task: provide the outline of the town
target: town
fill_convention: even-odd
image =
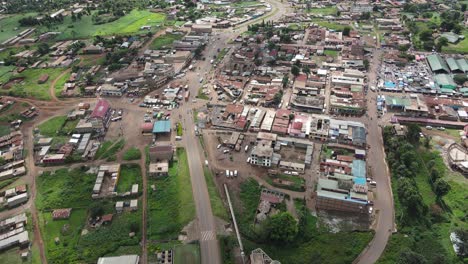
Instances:
[[[160,264],[199,263],[364,263],[465,263],[467,259],[468,225],[466,220],[468,180],[468,14],[466,1],[384,1],[212,0],[189,1],[181,0],[28,1],[8,0],[0,3],[0,263],[156,263]]]

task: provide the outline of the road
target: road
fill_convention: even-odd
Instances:
[[[393,198],[388,167],[385,161],[385,154],[383,146],[383,141],[380,127],[377,116],[376,99],[377,93],[373,91],[369,90],[367,97],[367,107],[368,119],[363,121],[367,124],[368,134],[367,138],[368,143],[371,147],[367,155],[368,159],[367,163],[371,165],[371,172],[377,184],[376,190],[377,198],[374,203],[374,208],[376,212],[375,234],[372,240],[354,262],[360,264],[375,263],[384,251],[391,233],[394,229],[394,211]],[[374,51],[369,74],[369,85],[375,85],[378,70],[380,69],[380,58],[382,53],[379,48]]]

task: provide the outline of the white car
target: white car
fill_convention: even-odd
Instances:
[[[236,170],[234,170],[234,177],[237,177],[238,175],[238,171]]]
[[[205,165],[208,166],[208,160],[205,160]]]
[[[250,163],[251,159],[249,156],[246,161],[248,163]]]
[[[376,187],[377,183],[377,182],[372,180],[372,181],[369,182],[370,185]]]
[[[226,154],[230,152],[228,149],[226,149],[222,151],[224,152],[222,153]]]
[[[426,126],[426,129],[431,130],[434,128],[431,126]]]
[[[217,149],[220,149],[222,145],[223,144],[218,144],[217,147]]]
[[[283,172],[287,175],[291,175],[292,173],[289,171],[288,171]]]
[[[439,127],[436,129],[443,131],[445,130],[445,127]]]

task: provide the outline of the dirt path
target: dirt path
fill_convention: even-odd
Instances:
[[[52,81],[49,87],[49,93],[52,101],[58,102],[60,100],[56,97],[55,90],[55,86],[58,80],[63,77],[63,76],[71,71],[71,68],[68,69],[60,74],[57,78]]]
[[[144,264],[148,263],[147,258],[148,255],[147,250],[147,190],[146,159],[145,148],[144,146],[140,146],[139,148],[142,155],[140,162],[141,171],[143,186],[142,185],[143,190],[142,207],[143,205],[142,222],[142,253],[141,262]]]

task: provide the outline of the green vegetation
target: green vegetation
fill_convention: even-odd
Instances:
[[[299,222],[297,225],[297,236],[289,243],[280,242],[278,243],[271,242],[270,234],[271,224],[266,224],[267,228],[263,228],[261,224],[253,227],[252,223],[255,216],[259,200],[261,188],[256,181],[251,179],[242,184],[240,193],[241,207],[235,206],[236,215],[241,233],[244,239],[243,242],[246,253],[260,246],[270,257],[283,263],[351,263],[366,246],[373,236],[371,232],[346,232],[330,233],[326,230],[317,229],[316,224],[317,218],[312,216],[306,207],[304,201],[295,201],[296,209],[299,216]],[[285,218],[290,219],[287,213]]]
[[[27,69],[22,72],[18,74],[9,76],[10,80],[13,78],[25,78],[21,81],[18,81],[9,88],[0,89],[0,93],[7,94],[12,96],[25,97],[31,97],[42,100],[50,100],[49,88],[52,81],[58,77],[63,71],[63,68],[50,68],[46,69]],[[48,80],[42,84],[38,84],[37,82],[41,76],[46,74],[49,76]],[[5,83],[9,80],[3,80]]]
[[[121,167],[120,177],[118,181],[117,188],[117,192],[119,193],[130,192],[133,184],[138,184],[140,189],[142,186],[142,178],[140,166],[137,164],[122,164]]]
[[[333,57],[337,57],[339,55],[339,51],[333,50],[324,50],[324,55]]]
[[[343,31],[346,26],[347,28],[347,25],[337,24],[339,23],[330,22],[319,19],[312,19],[313,23],[317,24],[320,26],[325,27],[332,30],[339,31]]]
[[[62,91],[63,91],[65,83],[67,82],[70,77],[71,73],[69,72],[63,75],[63,76],[59,78],[55,84],[55,92],[56,96],[60,96]]]
[[[13,15],[0,19],[0,23],[2,27],[0,33],[0,42],[2,42],[8,39],[17,35],[24,30],[28,28],[26,27],[20,27],[18,21],[24,17],[38,15],[35,13],[28,13],[26,14],[17,14]]]
[[[141,159],[141,153],[139,149],[135,147],[132,147],[126,151],[123,155],[123,160],[127,160],[128,161],[133,160],[137,160]]]
[[[320,14],[325,16],[326,15],[336,15],[338,10],[337,9],[336,7],[332,6],[328,7],[322,8],[310,8],[306,10],[308,13],[315,14]]]
[[[18,179],[16,178],[12,178],[8,179],[0,181],[0,190],[10,185],[16,181]]]
[[[198,93],[196,97],[199,99],[205,100],[209,100],[209,97],[205,94],[203,92],[204,88],[202,87],[200,87],[198,91]]]
[[[207,184],[211,205],[213,212],[214,215],[220,218],[225,220],[229,220],[228,213],[225,206],[224,205],[219,192],[216,186],[216,184],[214,180],[212,172],[206,167],[205,166],[204,171],[205,179]]]
[[[455,44],[448,44],[448,45],[443,47],[442,50],[443,52],[448,53],[467,54],[468,52],[468,30],[464,30],[462,34],[466,37],[464,39]]]
[[[157,37],[154,39],[150,46],[151,49],[158,50],[166,48],[171,48],[173,42],[177,40],[179,40],[185,35],[181,34],[172,34],[168,33]]]
[[[218,54],[215,60],[215,63],[219,63],[222,60],[229,50],[228,48],[223,48]]]
[[[235,262],[234,249],[238,244],[236,238],[233,236],[218,236],[218,240],[220,241],[220,248],[222,260],[222,263],[227,264],[234,264]]]
[[[37,192],[36,205],[39,211],[39,222],[45,244],[47,258],[52,263],[91,263],[96,262],[97,258],[104,255],[112,255],[122,251],[138,254],[140,250],[138,246],[141,235],[140,229],[141,215],[141,210],[135,213],[126,212],[114,216],[112,224],[95,228],[87,226],[87,219],[93,215],[101,215],[114,212],[115,201],[109,200],[102,200],[96,201],[91,198],[92,189],[97,175],[85,173],[86,168],[69,170],[63,168],[54,172],[45,172],[37,178]],[[70,219],[64,220],[52,220],[51,210],[57,208],[72,208]],[[125,177],[134,172],[134,166],[139,170],[138,165],[127,165],[129,169],[123,166],[122,172]],[[135,237],[129,237],[129,232],[136,232]],[[59,242],[54,242],[57,237]]]
[[[182,136],[183,134],[183,128],[181,123],[179,122],[177,122],[176,125],[176,130],[177,136]]]
[[[67,119],[67,117],[65,116],[56,116],[46,121],[38,126],[41,135],[48,137],[53,137],[59,134]]]
[[[123,148],[125,144],[125,140],[123,138],[115,142],[109,141],[104,142],[100,147],[97,152],[95,156],[95,159],[105,159],[109,158],[113,156],[117,153]]]
[[[177,245],[174,249],[174,264],[197,264],[201,263],[200,252],[200,248],[198,244],[185,244],[183,245]]]
[[[10,126],[6,125],[0,125],[0,137],[3,136],[4,136],[10,133]]]
[[[406,139],[393,137],[390,126],[384,129],[384,143],[387,154],[387,159],[392,175],[392,186],[394,197],[396,218],[400,233],[392,236],[379,263],[388,263],[403,262],[410,257],[417,255],[420,262],[437,263],[462,263],[463,261],[455,256],[449,237],[450,233],[460,229],[467,230],[468,226],[465,220],[468,207],[466,203],[466,196],[467,184],[463,177],[457,173],[450,172],[446,167],[439,153],[430,149],[431,146],[428,141],[424,141],[424,147],[419,141],[419,126],[409,126]]]
[[[269,177],[266,179],[268,183],[272,185],[273,186],[285,189],[294,191],[303,192],[305,191],[305,180],[300,176],[293,176],[284,174],[280,174],[275,176]],[[274,179],[278,179],[275,182]]]
[[[157,240],[177,240],[177,236],[184,226],[194,219],[195,215],[195,209],[190,181],[190,177],[186,151],[182,147],[177,150],[177,160],[170,163],[169,176],[161,179],[157,179],[149,178],[148,183],[149,188],[148,193],[148,239]],[[155,186],[156,190],[151,189],[151,185]]]

